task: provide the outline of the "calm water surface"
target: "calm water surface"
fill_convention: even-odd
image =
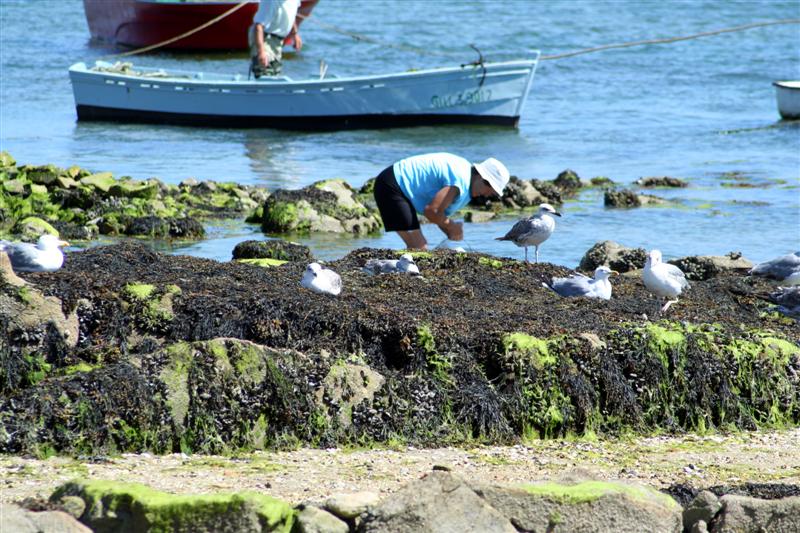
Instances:
[[[74,62],[88,62],[118,51],[90,41],[81,0],[1,0],[0,13],[0,149],[9,151],[20,163],[76,164],[94,170],[177,183],[189,177],[295,189],[321,179],[343,177],[356,187],[398,158],[426,151],[450,151],[475,160],[496,156],[518,177],[550,179],[568,167],[584,178],[603,175],[625,184],[642,176],[669,175],[689,180],[691,188],[655,193],[676,200],[676,208],[604,209],[600,191],[590,191],[567,203],[555,234],[541,249],[541,259],[574,267],[588,247],[609,238],[630,246],[659,247],[667,257],[741,251],[750,259],[761,260],[800,249],[800,123],[780,122],[771,81],[800,78],[800,25],[776,26],[667,45],[638,47],[541,62],[518,129],[461,126],[321,133],[77,123],[67,69]],[[302,32],[307,47],[286,61],[284,73],[296,78],[317,75],[320,60],[326,60],[333,75],[381,73],[464,63],[477,57],[468,45],[474,42],[491,61],[519,58],[538,48],[546,55],[611,43],[677,36],[766,20],[800,18],[800,2],[719,2],[511,1],[321,0]],[[246,74],[247,60],[245,53],[184,54],[157,53],[132,59],[137,65]],[[234,245],[245,238],[266,238],[255,225],[225,224],[208,227],[210,238],[201,242],[156,245],[181,253],[227,260]],[[392,234],[359,238],[347,236],[295,236],[322,258],[339,257],[357,246],[400,247],[400,238]],[[523,250],[494,240],[515,221],[509,218],[466,227],[467,248],[521,259]],[[354,40],[330,29],[331,25],[388,43],[423,48],[423,52]],[[431,244],[438,244],[444,236],[434,227],[424,228]],[[749,187],[731,187],[733,172]]]

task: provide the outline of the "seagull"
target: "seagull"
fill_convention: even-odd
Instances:
[[[784,314],[800,318],[800,286],[796,285],[789,287],[778,287],[777,290],[770,295],[770,300],[774,303],[779,305],[778,310]]]
[[[794,254],[790,254],[758,264],[749,271],[751,275],[761,276],[776,280],[786,285],[800,285],[800,252],[795,252]]]
[[[543,283],[544,286],[551,289],[563,297],[577,297],[598,298],[606,300],[611,300],[612,288],[609,277],[620,273],[605,266],[599,266],[595,270],[593,279],[581,274],[577,274],[568,278],[552,278],[552,283],[549,285]]]
[[[396,273],[404,273],[414,275],[419,275],[420,271],[415,262],[412,255],[407,253],[402,255],[399,260],[393,259],[369,259],[362,269],[365,272],[371,274]]]
[[[64,256],[59,247],[69,245],[69,243],[49,234],[45,234],[39,237],[37,244],[0,240],[0,250],[4,250],[8,256],[15,272],[52,272],[60,269],[63,264]]]
[[[528,262],[528,246],[535,246],[535,260],[538,264],[538,248],[542,243],[548,239],[555,229],[555,221],[550,215],[562,216],[550,204],[544,203],[539,205],[539,210],[537,214],[518,221],[505,236],[497,238],[495,240],[508,240],[512,241],[518,246],[525,247],[525,261]]]
[[[313,262],[307,266],[300,285],[317,293],[335,295],[341,294],[342,284],[340,276],[332,270],[323,268],[319,263]]]
[[[662,262],[662,253],[658,250],[651,250],[646,261],[643,272],[643,281],[646,288],[660,298],[674,298],[674,300],[670,300],[661,308],[661,312],[666,312],[670,306],[678,301],[677,297],[680,295],[684,288],[690,288],[683,272],[676,266]]]

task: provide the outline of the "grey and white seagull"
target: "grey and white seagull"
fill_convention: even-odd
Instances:
[[[70,244],[49,233],[40,236],[36,244],[21,242],[12,242],[0,239],[0,250],[4,250],[8,256],[14,271],[19,272],[52,272],[60,269],[63,264],[64,256],[60,248]]]
[[[677,267],[668,263],[662,262],[662,253],[658,250],[651,250],[648,255],[643,272],[643,281],[646,288],[660,298],[668,298],[667,303],[661,308],[661,312],[666,312],[670,306],[678,301],[678,296],[682,293],[683,289],[689,288],[689,284],[685,277],[684,273]]]
[[[542,284],[551,289],[563,297],[576,297],[597,298],[607,300],[611,300],[612,288],[609,278],[613,275],[618,275],[618,272],[605,266],[600,266],[595,269],[594,278],[590,278],[584,275],[579,273],[567,278],[552,278],[551,285]]]
[[[325,294],[336,295],[340,294],[342,287],[341,277],[335,272],[329,269],[325,269],[318,263],[312,261],[307,267],[301,280],[301,286],[318,293]]]
[[[756,265],[750,271],[751,275],[761,276],[776,280],[786,285],[800,285],[800,251],[780,257]]]
[[[405,253],[398,259],[372,259],[368,260],[362,269],[365,272],[370,274],[403,273],[413,275],[419,275],[420,271],[411,254]]]
[[[535,246],[535,260],[538,264],[538,249],[541,244],[549,238],[555,229],[555,219],[550,215],[562,216],[550,204],[544,203],[539,206],[538,213],[527,218],[518,221],[505,236],[497,238],[495,240],[502,240],[511,241],[518,246],[525,248],[525,261],[528,262],[528,246]]]

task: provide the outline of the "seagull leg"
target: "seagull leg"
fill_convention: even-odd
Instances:
[[[678,301],[677,297],[675,300],[668,300],[666,304],[661,308],[661,311],[662,313],[666,312],[671,305],[678,302]]]
[[[524,247],[525,253],[525,261],[526,263],[529,262],[528,257],[528,247],[526,246]]]
[[[535,262],[538,263],[538,246],[539,245],[535,246]]]

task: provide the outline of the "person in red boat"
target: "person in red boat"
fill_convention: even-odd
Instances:
[[[251,70],[256,78],[279,75],[282,68],[282,48],[285,40],[291,40],[295,49],[299,51],[302,47],[302,40],[298,32],[297,13],[300,6],[300,0],[262,0],[254,17],[253,24],[249,27],[248,40],[250,46],[251,64]]]

